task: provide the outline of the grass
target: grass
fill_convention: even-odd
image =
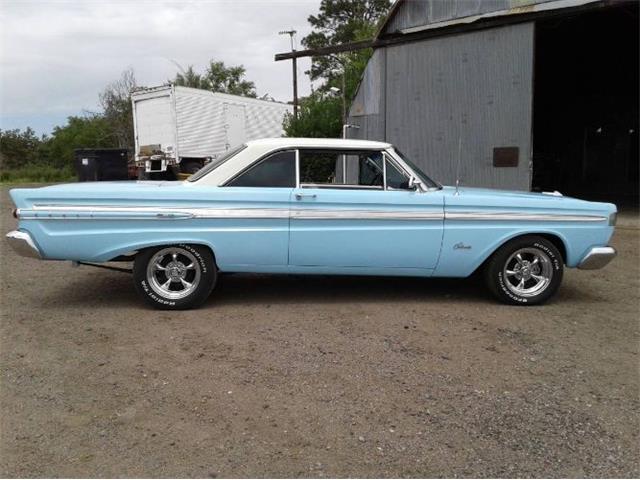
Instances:
[[[47,165],[30,165],[21,168],[5,170],[0,170],[0,184],[38,183],[46,183],[69,182],[76,181],[76,175],[72,168],[68,167],[58,168]]]

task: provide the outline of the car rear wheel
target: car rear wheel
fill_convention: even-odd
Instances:
[[[144,250],[136,256],[133,272],[136,289],[149,304],[158,309],[173,310],[188,309],[196,307],[203,303],[208,297],[216,284],[217,272],[212,254],[209,249],[196,245],[176,245],[157,247]]]
[[[515,305],[535,305],[543,303],[555,294],[561,282],[563,274],[563,260],[560,253],[553,243],[546,239],[538,236],[529,235],[512,240],[500,248],[489,260],[485,269],[485,279],[490,290],[498,299],[505,303]]]

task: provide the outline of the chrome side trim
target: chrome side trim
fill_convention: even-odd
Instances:
[[[613,247],[608,246],[604,247],[592,247],[578,265],[578,268],[587,270],[600,269],[607,265],[617,254],[616,250]]]
[[[138,207],[112,206],[34,205],[32,210],[21,210],[19,218],[25,220],[33,219],[40,220],[169,220],[192,219],[230,219],[234,218],[251,219],[346,219],[419,220],[443,220],[444,214],[440,211],[405,211],[383,210],[330,209],[298,208],[191,208]]]
[[[21,256],[25,257],[42,259],[42,256],[39,251],[30,235],[26,232],[17,230],[6,233],[6,238],[9,244],[14,250],[17,253]]]
[[[34,205],[33,209],[29,210],[22,209],[19,213],[19,219],[56,220],[173,220],[199,218],[211,219],[220,218],[289,218],[289,208],[274,209],[254,208],[173,208],[150,206],[103,206],[75,205]]]
[[[222,209],[207,208],[191,210],[193,218],[213,219],[228,218],[269,219],[284,219],[289,218],[289,208],[283,208],[279,209],[275,208],[270,209],[252,208],[245,209],[241,208]]]
[[[554,213],[532,213],[510,212],[485,212],[470,211],[466,212],[445,212],[445,220],[457,220],[480,221],[490,220],[513,221],[548,221],[571,222],[603,222],[608,220],[606,216],[596,215],[556,214]]]
[[[549,213],[493,212],[466,211],[458,212],[445,212],[433,210],[388,210],[293,208],[219,208],[211,207],[189,208],[176,208],[156,206],[102,206],[80,205],[34,205],[32,209],[21,209],[16,213],[20,219],[51,220],[160,220],[241,218],[246,219],[368,219],[399,220],[440,220],[465,221],[541,221],[564,222],[602,222],[609,221],[608,217],[600,215]]]
[[[331,210],[315,209],[291,209],[291,219],[310,219],[332,219],[348,220],[352,219],[357,220],[379,219],[386,220],[443,220],[445,215],[441,212],[433,211],[396,211],[364,210],[339,210],[335,209]]]

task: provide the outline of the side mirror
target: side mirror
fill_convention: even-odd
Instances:
[[[408,185],[409,189],[412,190],[423,192],[424,190],[423,182],[415,177],[411,177],[409,180]]]

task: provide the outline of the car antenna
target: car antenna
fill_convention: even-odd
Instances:
[[[462,137],[460,133],[459,137],[458,148],[458,155],[456,168],[455,195],[459,195],[460,173],[461,153],[462,141]]]

